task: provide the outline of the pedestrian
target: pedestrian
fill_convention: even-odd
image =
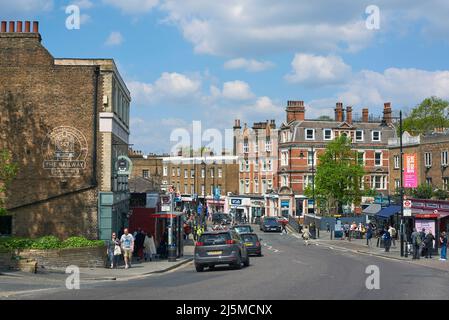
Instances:
[[[326,227],[327,233],[330,233],[330,224],[328,223],[326,223]]]
[[[367,246],[370,247],[371,247],[372,243],[370,242],[372,242],[373,230],[371,226],[372,225],[368,225],[367,227],[366,234]]]
[[[281,223],[282,231],[282,233],[286,232],[284,233],[288,234],[286,227],[286,222],[285,224],[283,220]]]
[[[154,244],[154,239],[151,234],[147,234],[145,235],[144,246],[144,253],[145,261],[146,261],[149,259],[151,262],[153,258],[156,253],[155,242]]]
[[[124,233],[121,238],[120,241],[124,257],[125,263],[125,269],[127,269],[132,266],[131,265],[132,256],[134,245],[134,238],[132,234],[130,234],[128,228],[124,228]]]
[[[310,232],[307,226],[305,226],[302,236],[302,237],[304,240],[305,245],[309,246],[309,240],[311,236]]]
[[[441,253],[440,260],[442,261],[446,261],[447,259],[447,236],[445,231],[443,231],[440,236],[439,241],[440,239]]]
[[[424,227],[420,233],[420,236],[421,242],[419,250],[419,255],[420,257],[425,256],[426,247],[424,241],[426,237],[426,231]]]
[[[421,235],[417,230],[416,228],[413,228],[413,231],[411,235],[411,240],[413,248],[413,259],[420,259],[420,251],[422,239],[421,241]]]
[[[142,260],[144,255],[143,252],[144,247],[145,235],[142,230],[141,228],[138,228],[136,235],[134,238],[135,240],[135,249],[137,257],[139,261]]]
[[[345,238],[349,239],[347,240],[350,241],[350,226],[348,222],[347,221],[344,225],[344,230]]]
[[[434,246],[433,244],[435,239],[434,235],[433,235],[431,230],[429,230],[424,241],[426,248],[426,258],[432,258],[432,253]]]
[[[392,245],[395,249],[396,247],[396,241],[395,241],[397,234],[397,232],[393,225],[391,226],[390,226],[389,230],[388,230],[391,236]]]
[[[110,267],[112,270],[115,266],[116,269],[118,265],[119,256],[121,255],[120,241],[117,239],[115,231],[113,234],[112,232],[111,240],[109,240],[108,245],[107,253],[109,258],[110,263],[111,263]]]
[[[382,237],[383,237],[385,252],[389,252],[391,244],[391,235],[389,231],[387,230],[385,230],[385,231]]]

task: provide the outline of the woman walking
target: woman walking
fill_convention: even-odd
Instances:
[[[441,254],[440,260],[442,261],[446,261],[447,259],[447,255],[446,257],[447,251],[447,236],[445,231],[443,231],[440,236]]]
[[[309,240],[311,236],[310,232],[307,226],[306,226],[303,232],[302,237],[304,239],[305,245],[309,245]]]
[[[112,233],[111,239],[108,244],[107,255],[108,253],[109,260],[111,264],[110,267],[112,269],[117,267],[119,257],[122,253],[121,254],[120,241],[117,239],[115,231],[114,233]]]

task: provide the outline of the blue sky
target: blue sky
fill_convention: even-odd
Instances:
[[[285,118],[286,100],[305,100],[307,118],[333,114],[334,103],[341,101],[345,106],[350,105],[359,113],[362,107],[368,107],[373,114],[380,114],[384,102],[390,101],[395,109],[409,110],[427,96],[436,95],[449,100],[449,2],[443,0],[415,1],[410,0],[380,1],[339,0],[330,2],[322,0],[310,1],[229,0],[220,2],[207,0],[88,0],[68,1],[46,0],[0,0],[0,19],[39,20],[43,43],[55,57],[114,58],[132,94],[131,127],[131,141],[136,149],[147,152],[164,152],[170,149],[170,133],[176,128],[190,128],[193,120],[201,120],[203,129],[216,128],[220,130],[232,127],[235,117],[249,124],[274,118],[279,125]],[[65,26],[67,15],[64,10],[70,3],[80,7],[81,25],[79,30],[68,30]],[[370,15],[364,11],[370,4],[379,7],[379,29],[369,30],[365,22]]]

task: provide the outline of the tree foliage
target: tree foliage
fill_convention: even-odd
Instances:
[[[413,109],[411,113],[403,122],[403,131],[406,131],[413,135],[423,134],[434,130],[435,129],[449,128],[449,102],[437,97],[430,97],[425,99],[417,106]]]
[[[326,199],[328,204],[328,209],[334,213],[338,213],[342,205],[354,203],[356,205],[360,204],[361,200],[362,192],[360,184],[365,173],[362,165],[357,163],[357,155],[355,151],[351,150],[351,142],[346,136],[341,136],[328,144],[325,153],[319,156],[319,163],[317,167],[315,178],[315,192],[316,198]],[[311,189],[307,188],[305,191],[306,196],[311,197]]]
[[[6,209],[4,208],[6,197],[6,192],[9,185],[16,175],[18,170],[17,164],[13,163],[11,153],[7,150],[0,150],[0,215],[6,214]]]
[[[421,184],[417,187],[418,188],[413,189],[412,193],[415,198],[420,199],[431,199],[433,195],[433,191],[432,186],[429,185],[425,183]]]

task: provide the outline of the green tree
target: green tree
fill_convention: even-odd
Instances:
[[[422,184],[420,184],[415,190],[414,188],[412,193],[415,198],[420,199],[431,199],[433,195],[433,191],[432,186],[425,183]]]
[[[319,119],[316,120],[327,121],[332,121],[334,120],[330,117],[326,115],[323,115],[317,118]]]
[[[413,109],[411,113],[403,122],[403,130],[408,132],[413,135],[422,134],[436,129],[449,128],[449,102],[437,97],[430,97],[425,99],[417,106]]]
[[[440,200],[444,200],[449,198],[449,193],[447,191],[440,189],[438,189],[434,191],[433,195],[436,199]]]
[[[6,214],[6,210],[4,207],[6,199],[6,192],[9,185],[16,175],[18,170],[17,164],[13,163],[11,153],[7,150],[0,150],[0,215]]]
[[[361,201],[362,192],[360,184],[365,173],[362,165],[357,163],[357,154],[351,148],[351,142],[346,136],[341,136],[328,144],[325,153],[319,156],[319,163],[316,170],[315,181],[315,198],[326,199],[328,206],[328,212],[336,214],[341,210],[342,205],[354,203],[355,205],[359,205]],[[305,195],[310,198],[311,196],[311,188],[306,188]]]
[[[366,191],[365,189],[364,196],[369,197],[374,197],[378,195],[378,192],[374,189],[367,189]]]

